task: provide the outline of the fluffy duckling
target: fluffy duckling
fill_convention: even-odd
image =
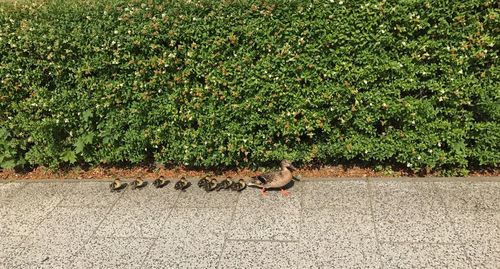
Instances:
[[[217,180],[214,178],[212,178],[205,186],[205,191],[209,192],[215,190],[217,188],[218,184]]]
[[[245,189],[247,185],[245,181],[242,179],[238,180],[240,181],[235,182],[234,181],[231,187],[231,188],[233,191],[237,191],[239,192]]]
[[[210,176],[206,175],[198,181],[198,187],[203,188],[209,183],[209,177]]]
[[[186,177],[181,177],[181,179],[177,182],[176,183],[174,187],[177,191],[178,190],[184,191],[191,186],[191,182],[188,181],[184,178]]]
[[[115,178],[113,182],[109,185],[111,193],[112,192],[118,192],[125,188],[127,184],[126,183],[122,183],[120,179],[119,178]]]
[[[146,186],[147,184],[146,180],[145,182],[141,177],[139,177],[136,179],[130,184],[132,190],[133,189],[140,189]]]
[[[170,182],[170,180],[165,180],[163,176],[160,176],[160,177],[155,180],[154,179],[153,185],[157,188],[162,188],[169,184]]]
[[[216,190],[217,191],[219,191],[223,189],[230,189],[233,184],[233,180],[232,182],[231,177],[228,177],[222,181],[217,185]]]

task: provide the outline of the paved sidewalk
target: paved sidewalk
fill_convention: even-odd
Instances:
[[[290,197],[282,197],[279,192],[271,192],[268,197],[261,197],[257,189],[247,189],[240,193],[225,191],[206,193],[194,185],[183,193],[174,191],[172,184],[165,189],[154,189],[152,185],[142,190],[127,190],[121,193],[109,193],[107,182],[0,182],[0,268],[434,268],[500,268],[500,178],[476,179],[398,179],[301,181],[292,188]]]

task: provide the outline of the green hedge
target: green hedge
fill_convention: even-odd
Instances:
[[[48,1],[0,5],[0,163],[4,168],[19,167],[77,165],[160,163],[200,166],[255,166],[285,158],[304,164],[350,162],[400,165],[414,169],[467,172],[471,167],[498,167],[500,160],[500,74],[499,70],[500,10],[497,1],[352,0],[312,1],[221,1],[217,0],[169,1],[135,0]]]

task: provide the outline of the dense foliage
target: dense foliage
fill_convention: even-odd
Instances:
[[[500,16],[498,2],[483,0],[446,1],[404,0],[221,1],[217,0],[167,1],[140,0],[128,1],[87,0],[57,1],[47,0],[24,4],[0,4],[0,164],[3,168],[43,165],[55,167],[66,164],[134,164],[154,161],[164,163],[200,166],[252,166],[286,158],[303,163],[359,162],[377,164],[397,164],[416,169],[465,172],[472,167],[487,166],[498,167],[500,160],[500,77],[499,66]]]

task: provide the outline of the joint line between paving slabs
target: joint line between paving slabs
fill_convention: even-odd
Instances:
[[[224,239],[220,254],[219,253],[219,258],[217,263],[216,268],[219,268],[222,258],[226,246],[226,242],[230,239],[226,238],[228,237],[228,232],[227,230],[224,234]],[[235,203],[232,209],[231,215],[228,226],[231,227],[231,225],[233,222],[234,216],[236,212],[239,202],[241,195],[241,193],[236,194],[238,195]]]
[[[375,241],[377,245],[376,247],[377,249],[377,253],[379,257],[380,268],[384,268],[382,258],[381,247],[381,243],[379,240],[379,236],[378,231],[376,218],[375,216],[373,202],[374,204],[373,197],[374,194],[372,182],[369,180],[367,180],[367,186],[369,197],[368,196],[369,200],[370,211],[372,218],[373,227],[375,236]]]
[[[459,241],[459,243],[455,244],[451,243],[443,244],[444,245],[460,245],[465,258],[466,258],[467,262],[472,269],[473,267],[474,269],[472,260],[467,253],[465,244],[459,234],[454,221],[452,221],[451,217],[443,197],[442,193],[435,182],[432,183],[433,186],[434,191],[435,190],[444,209],[446,217],[450,223],[452,227],[453,231],[457,237]]]

